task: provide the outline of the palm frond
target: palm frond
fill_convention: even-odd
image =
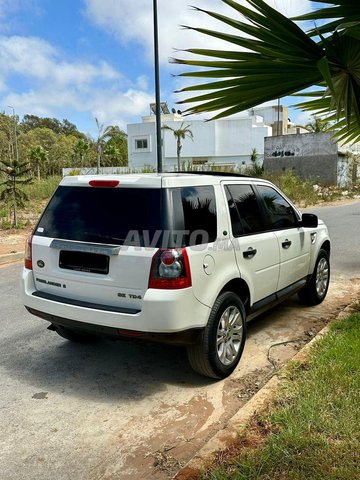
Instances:
[[[316,41],[302,30],[292,21],[271,7],[263,0],[247,0],[250,9],[234,0],[221,0],[246,20],[242,21],[202,9],[197,10],[237,30],[239,34],[231,34],[195,27],[186,27],[201,34],[223,40],[238,48],[229,50],[190,49],[186,51],[197,57],[191,60],[174,58],[171,62],[192,67],[191,71],[181,73],[180,77],[191,77],[199,79],[215,79],[207,83],[200,82],[184,88],[177,93],[205,92],[177,102],[193,105],[184,112],[188,114],[210,112],[218,112],[211,119],[224,117],[253,107],[261,103],[301,92],[311,86],[318,85],[326,88],[321,94],[326,100],[321,102],[321,114],[335,114],[337,123],[345,119],[350,128],[356,121],[360,133],[360,41],[352,34],[360,23],[352,23],[349,31],[336,32],[326,38],[322,36]],[[333,15],[335,7],[337,13],[344,13],[343,19],[350,20],[345,16],[355,3],[348,0],[324,2],[336,5],[325,9],[325,15]],[[314,107],[320,101],[316,99],[313,103],[306,102],[306,108]]]
[[[319,0],[315,3],[325,3],[332,6],[318,9],[301,16],[294,17],[293,20],[300,21],[305,21],[330,19],[331,21],[311,29],[308,33],[311,36],[316,36],[322,34],[331,33],[335,31],[342,32],[340,31],[346,32],[359,39],[360,33],[359,25],[360,21],[360,3],[356,0]]]

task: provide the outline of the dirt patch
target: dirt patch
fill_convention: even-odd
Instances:
[[[26,239],[31,232],[34,227],[30,226],[23,229],[18,229],[0,230],[0,255],[10,254],[13,253],[24,252],[25,243]]]

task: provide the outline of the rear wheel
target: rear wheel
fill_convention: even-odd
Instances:
[[[58,325],[55,325],[55,330],[57,334],[66,339],[74,342],[83,343],[89,343],[94,342],[96,338],[95,336],[85,332],[79,331],[81,330],[76,330]]]
[[[212,378],[225,378],[233,372],[240,360],[243,350],[246,336],[245,313],[244,307],[239,297],[232,292],[223,292],[216,300],[210,314],[207,325],[202,333],[200,340],[194,345],[188,347],[187,352],[189,361],[193,369],[197,372],[205,376]]]
[[[318,256],[313,273],[307,284],[298,294],[298,296],[301,302],[307,305],[316,305],[321,303],[325,298],[328,290],[330,279],[330,268],[329,255],[325,250],[321,249]]]

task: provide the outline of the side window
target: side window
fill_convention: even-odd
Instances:
[[[239,185],[227,185],[228,193],[227,192],[228,202],[232,225],[232,230],[235,237],[244,234],[254,234],[265,230],[262,221],[261,211],[255,194],[250,185],[239,184]]]
[[[186,245],[194,245],[216,241],[217,235],[217,224],[216,205],[214,188],[211,186],[195,186],[193,187],[185,187],[181,188],[181,201],[183,209],[184,221],[184,229],[186,232]]]
[[[272,230],[288,228],[292,228],[297,226],[297,221],[295,213],[291,205],[275,190],[269,186],[262,186],[258,185],[257,188],[263,200],[269,229]]]

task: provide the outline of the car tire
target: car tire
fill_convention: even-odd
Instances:
[[[312,306],[320,304],[325,298],[328,290],[330,279],[330,264],[328,252],[322,249],[321,249],[317,258],[312,276],[310,278],[304,288],[298,292],[298,296],[301,302],[306,305]]]
[[[223,292],[217,298],[213,306],[206,326],[201,335],[200,339],[196,344],[192,345],[187,348],[187,353],[190,365],[197,373],[212,378],[220,379],[226,377],[232,373],[238,364],[242,354],[245,342],[246,333],[245,310],[243,304],[238,296],[232,292]]]
[[[55,330],[57,334],[63,338],[64,338],[73,342],[82,343],[90,343],[94,342],[96,337],[95,336],[88,333],[76,330],[71,329],[67,327],[64,327],[59,325],[55,325]]]

